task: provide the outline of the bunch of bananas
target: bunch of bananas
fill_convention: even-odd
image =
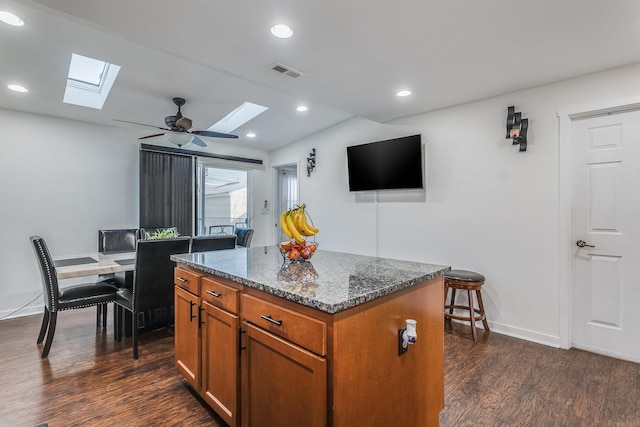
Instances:
[[[282,213],[280,217],[280,225],[284,234],[290,238],[292,238],[298,243],[304,242],[306,237],[312,236],[319,232],[319,229],[311,225],[307,221],[307,215],[305,211],[306,204],[302,204],[302,205]]]

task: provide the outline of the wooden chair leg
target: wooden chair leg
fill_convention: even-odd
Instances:
[[[449,314],[453,314],[454,309],[453,306],[455,302],[456,290],[456,289],[452,287],[451,290],[451,298],[450,303]]]
[[[471,327],[472,338],[473,338],[474,343],[477,342],[477,333],[475,325],[475,314],[473,296],[473,291],[471,290],[467,290],[468,297],[469,311]]]
[[[486,320],[486,315],[483,303],[481,292],[480,290],[476,290],[476,294],[478,302],[480,313],[483,318],[483,320],[482,320],[485,331],[489,332],[490,331],[487,319]]]
[[[37,340],[37,344],[38,344],[42,343],[49,325],[50,313],[47,307],[45,305],[44,309],[43,318],[41,327]]]
[[[444,288],[444,296],[443,301],[444,299],[444,305],[446,306],[447,299],[448,295],[449,288],[445,281]]]
[[[57,312],[55,311],[50,313],[49,323],[47,335],[42,353],[42,358],[46,358],[48,356],[51,346],[55,332],[57,320]]]

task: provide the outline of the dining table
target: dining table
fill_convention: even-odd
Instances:
[[[100,252],[94,254],[57,257],[53,259],[57,280],[70,279],[88,276],[99,276],[103,275],[114,274],[118,277],[120,282],[130,284],[133,282],[133,273],[135,269],[135,263],[136,251],[121,251],[119,252]],[[124,319],[124,336],[128,338],[131,334],[131,326],[132,317],[129,312],[125,312]]]
[[[56,275],[59,280],[86,276],[103,275],[114,273],[122,273],[129,274],[135,270],[135,252],[128,251],[126,252],[101,252],[94,254],[58,258],[53,260],[56,268]]]

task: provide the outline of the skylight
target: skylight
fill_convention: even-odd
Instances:
[[[63,102],[76,105],[97,109],[101,109],[103,106],[121,67],[104,61],[76,54],[72,55]]]
[[[228,114],[223,118],[207,129],[207,130],[224,133],[228,133],[233,131],[254,118],[268,109],[268,107],[263,106],[249,102],[244,102],[243,104]]]

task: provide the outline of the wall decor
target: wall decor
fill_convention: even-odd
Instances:
[[[519,145],[519,151],[522,152],[526,151],[527,147],[527,141],[528,119],[521,117],[521,112],[515,112],[515,106],[508,106],[508,113],[506,123],[506,139],[512,139],[512,145]]]
[[[316,165],[316,150],[314,147],[307,158],[306,169],[307,167],[307,176],[310,177],[312,171],[315,169]]]

